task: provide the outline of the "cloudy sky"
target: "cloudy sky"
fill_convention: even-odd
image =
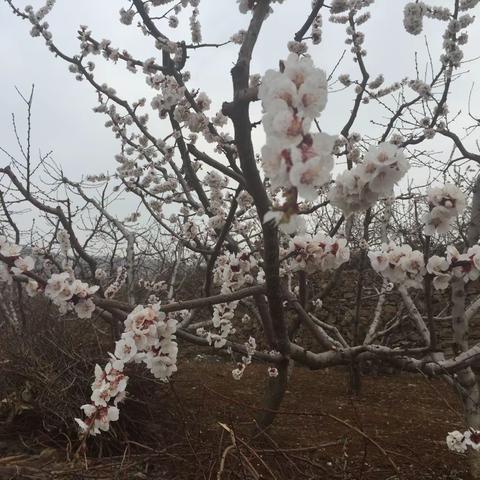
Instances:
[[[35,151],[53,150],[55,159],[72,179],[79,179],[82,174],[113,171],[115,167],[114,155],[118,150],[118,143],[104,126],[104,117],[91,111],[96,99],[94,91],[86,82],[78,82],[68,70],[67,65],[48,51],[42,40],[29,35],[29,24],[13,15],[5,1],[0,0],[0,17],[2,72],[0,79],[0,145],[16,154],[15,141],[11,127],[11,113],[15,112],[22,127],[23,106],[13,87],[27,92],[33,82],[36,90],[33,111],[33,143]],[[420,78],[430,79],[426,42],[427,38],[435,68],[438,72],[444,24],[426,18],[424,32],[417,36],[407,35],[402,24],[402,12],[407,0],[377,0],[371,8],[372,18],[359,29],[366,34],[365,46],[368,52],[366,64],[372,78],[383,72],[387,85],[406,77],[415,78],[415,51],[417,55]],[[113,0],[58,1],[48,19],[57,46],[67,54],[75,54],[78,50],[77,29],[80,24],[88,25],[96,39],[109,38],[114,46],[128,50],[135,58],[144,59],[158,55],[149,38],[144,36],[137,27],[119,24],[119,7],[128,7],[128,2]],[[308,13],[311,0],[285,0],[284,5],[274,5],[274,14],[267,19],[254,54],[252,73],[264,73],[266,69],[275,67],[287,54],[286,44],[303,23]],[[201,49],[192,52],[187,68],[193,75],[189,87],[205,90],[213,100],[212,114],[219,110],[222,102],[231,98],[230,69],[234,62],[238,49],[237,45],[230,44],[218,49]],[[200,18],[204,42],[218,43],[226,41],[233,33],[247,26],[250,16],[240,14],[234,0],[202,0],[200,4]],[[350,73],[353,80],[359,78],[358,67],[353,63],[345,41],[345,26],[329,23],[325,12],[322,44],[310,48],[310,52],[317,65],[329,73],[346,47],[347,52],[334,77],[341,73]],[[117,90],[119,96],[132,100],[146,96],[147,100],[154,95],[147,87],[142,74],[133,75],[121,65],[105,64],[100,57],[95,57],[97,82],[106,82]],[[339,91],[339,83],[332,85],[329,103],[320,120],[321,129],[331,134],[336,134],[347,120],[352,103],[353,88]],[[480,62],[468,62],[460,69],[467,73],[456,82],[454,95],[449,101],[450,112],[462,110],[465,114],[469,93],[475,78],[480,79]],[[370,136],[376,131],[371,121],[385,121],[385,111],[372,104],[363,109],[353,130]],[[472,59],[480,54],[480,28],[477,22],[470,29],[470,40],[465,52],[465,59]],[[188,10],[180,16],[180,27],[173,31],[160,23],[160,27],[173,39],[189,39]],[[436,137],[435,144],[429,147],[448,156],[450,144]],[[480,84],[473,88],[473,105],[480,114]],[[151,125],[157,137],[168,131],[157,122]],[[256,129],[255,138],[257,146],[261,146],[263,139],[261,129]],[[435,6],[452,6],[454,0],[436,0]],[[43,5],[44,1],[30,0],[36,10]],[[457,127],[460,134],[468,122],[460,120]],[[22,8],[28,3],[24,0],[14,0]],[[0,157],[1,165],[8,160]]]

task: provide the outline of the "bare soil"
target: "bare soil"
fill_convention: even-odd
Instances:
[[[55,443],[30,410],[0,424],[0,479],[162,479],[166,480],[229,479],[360,479],[365,480],[412,479],[468,480],[467,457],[448,451],[444,440],[448,431],[462,428],[461,408],[453,391],[440,380],[406,374],[387,376],[363,377],[362,393],[355,398],[347,393],[348,373],[346,369],[311,371],[301,368],[294,369],[289,387],[276,422],[267,432],[259,433],[255,426],[255,416],[260,410],[260,401],[268,374],[264,365],[250,365],[241,381],[232,379],[231,366],[208,357],[201,360],[183,359],[171,385],[154,385],[145,398],[134,390],[122,410],[123,419],[136,434],[121,428],[88,441],[86,450],[82,451],[75,436],[58,433]]]

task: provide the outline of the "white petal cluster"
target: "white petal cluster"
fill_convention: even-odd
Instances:
[[[115,279],[105,290],[104,294],[106,298],[113,298],[117,294],[121,287],[125,284],[127,277],[127,271],[125,267],[117,267],[117,274]]]
[[[44,290],[45,295],[57,306],[62,314],[68,311],[74,311],[79,318],[90,318],[96,306],[91,298],[99,288],[98,286],[90,286],[80,280],[76,279],[70,268],[68,271],[52,274],[46,283]],[[21,275],[34,270],[36,261],[33,256],[20,256],[22,248],[18,245],[7,241],[6,237],[0,236],[0,255],[6,258],[0,264],[0,283],[5,282],[9,284],[12,282],[12,275]],[[41,289],[37,281],[30,278],[24,284],[27,294],[32,297],[36,295]],[[61,241],[61,250],[65,253],[68,249],[70,244],[66,232],[60,230],[58,236]]]
[[[183,224],[182,231],[183,229],[183,237],[189,240],[195,240],[199,233],[199,229],[197,225],[193,222],[189,220]]]
[[[421,1],[417,1],[415,2],[411,2],[406,5],[404,9],[404,24],[406,31],[414,35],[418,35],[423,30],[423,17],[426,17],[443,21],[449,21],[453,13],[448,8],[440,7],[431,7]]]
[[[331,3],[331,13],[334,14],[342,13],[350,8],[349,1],[347,0],[333,0]]]
[[[197,8],[193,8],[192,14],[190,18],[190,24],[192,43],[197,44],[202,42],[201,24],[200,23],[198,19],[199,11]]]
[[[74,310],[79,318],[90,318],[95,308],[95,304],[91,298],[95,292],[99,289],[99,286],[91,286],[75,278],[71,272],[54,273],[48,280],[45,289],[44,293],[59,309],[61,313],[65,313],[70,310]]]
[[[447,253],[446,258],[453,275],[458,278],[463,278],[465,283],[476,280],[480,277],[480,245],[476,244],[469,248],[466,253],[462,254],[453,246],[451,245],[447,247]]]
[[[423,28],[423,17],[425,9],[423,2],[410,2],[405,6],[404,11],[404,19],[403,21],[406,31],[414,35],[417,35],[421,33]]]
[[[286,215],[284,211],[269,210],[264,216],[263,223],[274,222],[275,225],[278,225],[282,232],[286,234],[293,234],[297,232],[304,232],[306,228],[306,223],[303,217],[299,215],[290,213]]]
[[[166,382],[176,370],[178,348],[175,335],[177,324],[177,319],[167,317],[165,313],[160,311],[160,303],[148,306],[138,305],[128,316],[125,322],[125,329],[120,339],[115,343],[115,351],[103,370],[98,364],[95,368],[95,379],[92,385],[91,403],[81,407],[85,415],[85,420],[75,419],[84,434],[95,435],[110,428],[110,422],[118,420],[119,416],[118,403],[125,398],[128,378],[123,372],[125,364],[132,362],[138,363],[142,361],[155,377]]]
[[[100,268],[97,268],[95,271],[95,279],[99,280],[103,280],[107,278],[107,273],[104,269]]]
[[[346,239],[337,238],[333,238],[319,234],[309,238],[305,236],[297,236],[292,239],[286,253],[289,260],[291,271],[297,271],[301,270],[311,274],[320,271],[326,271],[338,268],[341,265],[349,260],[350,256],[350,250],[346,245]]]
[[[0,236],[0,254],[6,258],[10,258],[19,257],[22,249],[21,246],[17,245],[14,243],[8,242],[6,238],[4,236]]]
[[[69,233],[62,229],[59,229],[57,233],[57,240],[59,244],[61,252],[64,256],[67,256],[69,251],[71,247]]]
[[[382,250],[369,252],[368,254],[373,270],[382,275],[385,279],[394,284],[408,288],[422,288],[423,277],[426,271],[423,253],[417,250],[414,250],[408,245],[397,246],[393,241],[388,244],[382,244]]]
[[[400,148],[390,143],[383,142],[377,146],[371,146],[365,156],[364,161],[353,168],[338,175],[335,181],[335,186],[329,191],[329,198],[332,204],[338,207],[347,215],[359,210],[364,210],[370,207],[378,200],[381,195],[388,195],[392,190],[394,186],[405,174],[409,168],[409,164]]]
[[[268,367],[267,371],[269,376],[270,377],[274,378],[278,377],[279,373],[277,368],[275,367]]]
[[[253,1],[249,0],[237,0],[237,2],[239,7],[239,11],[244,14],[248,12],[249,10],[253,8]]]
[[[152,109],[159,111],[160,118],[166,118],[171,108],[177,106],[184,97],[185,87],[179,85],[173,76],[161,77],[161,81],[158,83],[162,93],[152,98],[151,105]]]
[[[465,453],[469,447],[470,448],[476,451],[480,450],[480,431],[472,429],[464,432],[456,431],[449,432],[446,438],[447,447],[452,451],[458,453]]]
[[[168,113],[170,107],[175,107],[173,112],[175,120],[182,126],[190,130],[192,142],[194,144],[200,132],[208,143],[217,143],[217,150],[233,141],[230,134],[213,129],[209,118],[206,113],[210,108],[211,100],[204,91],[197,94],[192,102],[185,95],[185,87],[178,85],[173,77],[167,77],[169,83],[162,86],[162,94],[155,97],[152,101],[152,107],[160,109],[160,117],[165,118]],[[226,124],[226,117],[218,115],[211,121],[218,127]],[[177,138],[183,133],[179,130],[173,133]],[[164,105],[171,105],[166,109]]]
[[[227,178],[212,170],[207,173],[204,180],[210,189],[209,200],[210,198],[210,210],[214,215],[209,220],[208,225],[214,230],[218,230],[223,227],[227,215],[225,211],[225,190],[228,184]]]
[[[322,23],[322,16],[318,15],[314,20],[312,24],[311,35],[313,44],[318,44],[321,42],[322,36],[322,29],[321,31]]]
[[[466,253],[460,254],[458,250],[451,245],[446,248],[446,257],[432,256],[427,263],[427,270],[429,274],[433,276],[433,284],[436,289],[441,290],[448,288],[451,278],[461,278],[466,283],[477,280],[480,276],[480,245],[476,244],[469,248]]]
[[[12,284],[12,275],[20,275],[23,273],[33,270],[35,266],[35,260],[30,256],[21,256],[22,246],[9,242],[4,236],[0,236],[0,253],[9,263],[0,262],[0,283],[5,282],[3,283]],[[13,266],[8,266],[12,263],[13,261]]]
[[[54,6],[57,0],[47,0],[44,6],[35,11],[31,5],[27,5],[25,8],[25,12],[28,14],[29,20],[34,26],[31,32],[32,37],[38,36],[42,33],[44,34],[45,38],[48,38],[45,35],[49,34],[47,21],[42,24],[39,23],[50,13]]]
[[[125,392],[128,381],[128,377],[123,372],[124,366],[124,362],[112,357],[103,369],[97,364],[95,367],[95,379],[92,385],[91,404],[86,404],[81,407],[85,415],[85,420],[75,419],[83,432],[91,435],[95,435],[101,432],[109,430],[111,421],[117,421],[119,417],[119,412],[117,404],[125,398]]]
[[[30,279],[29,279],[27,283],[25,285],[25,290],[28,296],[32,297],[36,296],[40,289],[40,287],[37,281]],[[0,276],[1,278],[1,274],[0,272]],[[1,271],[1,266],[0,269]]]
[[[306,54],[308,50],[308,47],[306,43],[307,42],[290,41],[287,43],[287,47],[289,51],[290,52],[299,55]]]
[[[245,253],[222,255],[224,256],[219,257],[217,266],[214,273],[214,280],[216,284],[220,286],[220,293],[225,294],[230,293],[246,286],[254,284],[254,271],[258,265],[254,256],[246,252]]]
[[[377,89],[381,87],[379,86],[382,86],[384,82],[384,76],[381,74],[379,74],[376,78],[368,83],[368,87],[371,89]]]
[[[459,188],[452,184],[448,183],[442,186],[432,188],[427,191],[427,195],[430,211],[421,219],[424,224],[424,234],[430,236],[436,233],[443,234],[449,231],[452,221],[464,210],[466,203],[465,197],[463,193]]]
[[[168,24],[170,28],[177,28],[179,24],[179,21],[177,16],[175,15],[171,15],[168,19]]]
[[[253,10],[256,6],[258,2],[258,0],[237,0],[237,2],[239,7],[239,11],[244,14],[248,13],[248,12]],[[272,0],[271,4],[272,3],[283,3],[284,0]]]
[[[443,44],[444,52],[440,58],[444,65],[450,65],[454,67],[459,67],[463,58],[463,53],[460,46],[468,42],[468,35],[465,31],[459,35],[460,31],[468,27],[474,21],[474,17],[468,13],[455,17],[450,9],[443,7],[432,7],[421,1],[407,3],[404,9],[404,25],[406,30],[413,35],[418,35],[423,30],[423,17],[425,17],[448,22],[447,27],[443,35]],[[458,5],[458,11],[466,11],[474,7],[478,4],[478,0],[465,0]]]
[[[150,281],[142,279],[140,279],[138,283],[139,286],[157,294],[167,291],[168,287],[168,285],[166,281],[161,280],[154,282],[156,281]]]
[[[480,0],[460,0],[459,10],[461,11],[465,11],[473,8],[478,4]]]
[[[128,10],[123,9],[122,7],[119,12],[120,16],[120,22],[125,25],[131,25],[135,14],[135,10],[132,8]]]
[[[431,94],[431,86],[428,84],[418,79],[414,79],[416,80],[410,80],[408,83],[409,87],[416,92],[422,97],[424,98],[428,98]]]
[[[232,375],[235,380],[240,380],[242,377],[245,370],[247,366],[251,364],[252,358],[255,353],[257,347],[255,338],[250,336],[247,342],[244,343],[245,349],[246,351],[246,355],[242,356],[242,361],[237,363],[237,367],[232,371]]]
[[[445,66],[450,64],[455,67],[459,67],[464,55],[459,45],[464,45],[468,40],[468,33],[464,32],[459,35],[460,31],[466,28],[474,22],[475,17],[469,14],[465,14],[455,19],[451,19],[448,24],[447,28],[443,35],[443,46],[445,53],[441,55],[441,60]]]
[[[268,140],[262,150],[262,161],[265,174],[269,177],[273,187],[297,188],[299,194],[306,199],[312,200],[318,196],[317,189],[329,181],[334,163],[332,153],[335,138],[324,133],[309,134],[311,122],[325,107],[327,99],[327,84],[325,72],[314,67],[311,57],[301,57],[291,53],[282,66],[282,71],[267,70],[259,88],[259,95],[264,110],[263,123]]]
[[[246,32],[246,30],[241,29],[230,37],[230,41],[234,42],[233,43],[241,45],[243,42],[245,38]]]
[[[428,259],[426,268],[428,273],[433,276],[433,285],[435,289],[439,290],[443,290],[449,287],[450,279],[451,279],[450,266],[449,262],[443,257],[435,255]]]
[[[214,272],[214,283],[220,286],[220,293],[225,294],[231,293],[245,286],[251,285],[255,283],[255,279],[254,272],[257,268],[257,262],[255,258],[248,253],[241,253],[224,255],[219,257],[217,266]],[[215,348],[221,348],[225,346],[228,336],[235,332],[232,322],[234,314],[239,302],[234,300],[233,302],[214,304],[212,320],[216,332],[207,331],[203,328],[199,328],[196,333],[206,338],[210,344],[213,344]]]
[[[247,191],[243,190],[236,198],[237,201],[240,208],[244,210],[247,210],[252,207],[253,203],[253,199],[249,193]]]

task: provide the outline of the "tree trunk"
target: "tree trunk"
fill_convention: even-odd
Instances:
[[[361,376],[361,372],[359,363],[357,361],[353,361],[350,367],[349,374],[349,386],[348,393],[351,395],[357,396],[360,394],[362,385]]]
[[[466,427],[478,430],[480,429],[480,388],[475,374],[470,367],[458,373],[458,381],[462,389],[461,394],[463,402]],[[469,458],[470,472],[473,479],[480,479],[480,451],[469,449],[468,454]]]
[[[464,409],[465,423],[467,428],[480,429],[480,388],[478,380],[472,368],[469,367],[457,373],[457,380]],[[468,320],[465,315],[465,284],[460,277],[452,282],[452,322],[454,346],[454,351],[455,355],[468,350],[468,337],[469,329]],[[473,193],[470,222],[467,234],[467,248],[477,243],[480,235],[480,176],[478,176],[475,182]],[[469,456],[470,472],[473,479],[480,479],[480,452],[469,449]]]
[[[287,360],[277,366],[278,372],[278,377],[268,377],[267,383],[265,389],[264,398],[262,404],[262,409],[256,417],[257,428],[261,431],[266,430],[273,422],[279,409],[285,394],[287,387],[290,374],[290,370],[289,366],[291,362]]]
[[[473,189],[473,193],[471,209],[471,215],[470,222],[467,234],[468,246],[471,246],[478,242],[478,240],[480,237],[480,174],[476,179],[475,184]]]
[[[476,376],[471,367],[469,367],[457,373],[457,380],[464,409],[465,423],[467,428],[480,429],[480,390],[479,383]],[[468,348],[468,323],[465,317],[465,286],[462,278],[452,281],[452,324],[454,336],[454,349],[456,354],[466,351]],[[471,475],[473,479],[480,479],[480,452],[469,449],[469,459]]]

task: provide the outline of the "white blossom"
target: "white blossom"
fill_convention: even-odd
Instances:
[[[444,234],[449,231],[451,224],[455,217],[463,212],[466,203],[464,195],[459,188],[452,184],[448,183],[440,187],[431,188],[427,191],[427,195],[430,211],[421,218],[424,225],[424,234],[430,236],[436,233]]]
[[[368,252],[368,255],[373,269],[387,280],[397,285],[407,288],[422,288],[423,277],[426,272],[423,253],[413,249],[407,245],[398,246],[391,241],[389,244],[382,244],[381,250]]]
[[[350,251],[346,244],[346,239],[340,238],[333,238],[319,234],[312,237],[302,236],[297,236],[292,239],[288,248],[285,252],[286,256],[290,259],[290,268],[294,271],[303,270],[310,274],[319,271],[326,271],[337,268],[350,259]]]

